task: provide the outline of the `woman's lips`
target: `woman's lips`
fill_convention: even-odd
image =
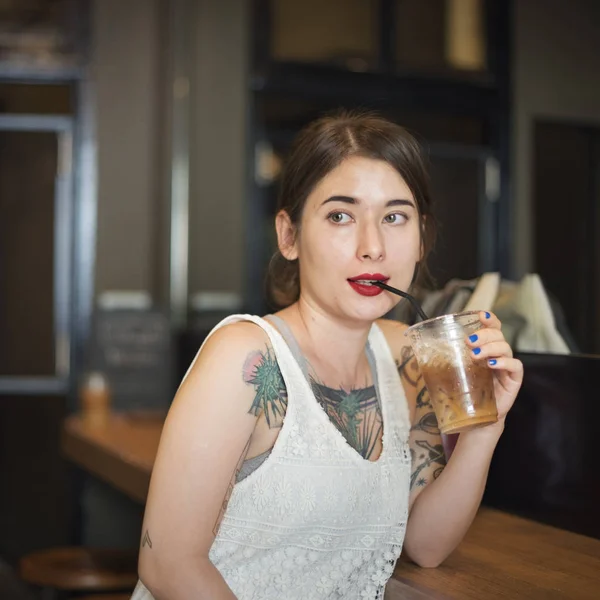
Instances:
[[[377,286],[366,283],[359,283],[358,281],[348,280],[348,282],[353,289],[361,295],[366,296],[376,296],[385,291]]]
[[[347,280],[354,290],[361,295],[370,297],[378,295],[384,291],[377,286],[371,284],[372,281],[379,281],[386,282],[390,278],[380,273],[363,273]]]
[[[389,279],[389,277],[380,273],[363,273],[353,277],[347,279],[350,281],[358,281],[362,282],[379,281],[387,282]]]

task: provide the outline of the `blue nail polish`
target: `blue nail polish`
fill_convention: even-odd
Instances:
[[[473,354],[476,355],[480,354],[481,350],[480,348],[476,348],[473,350]]]
[[[485,318],[488,319],[492,316],[490,314],[489,312],[485,312]]]
[[[497,360],[495,359],[490,359],[489,361],[489,365],[493,366],[497,364]]]
[[[472,334],[474,335],[469,336],[469,341],[473,343],[477,341],[478,337],[476,334]]]

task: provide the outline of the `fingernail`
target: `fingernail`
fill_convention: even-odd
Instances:
[[[476,334],[472,334],[474,335],[469,336],[469,339],[472,343],[477,341],[478,337]]]
[[[485,318],[488,319],[492,316],[491,315],[489,312],[485,312]]]
[[[473,354],[476,355],[480,354],[481,350],[480,348],[476,348],[473,350]]]
[[[489,365],[492,366],[496,365],[497,361],[496,359],[490,359],[489,361]]]

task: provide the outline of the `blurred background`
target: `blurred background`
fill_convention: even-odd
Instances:
[[[528,272],[539,273],[548,291],[558,301],[581,353],[600,354],[600,40],[600,2],[593,0],[0,0],[0,557],[11,565],[31,550],[66,544],[137,546],[143,505],[73,465],[60,450],[64,418],[80,410],[83,376],[98,369],[108,378],[114,410],[167,410],[177,383],[207,331],[224,315],[234,312],[267,313],[263,281],[274,243],[273,221],[278,174],[294,134],[313,118],[337,108],[371,108],[407,127],[421,140],[428,157],[441,234],[430,265],[440,288],[453,278],[471,280],[486,272],[499,272],[503,279],[517,281]]]

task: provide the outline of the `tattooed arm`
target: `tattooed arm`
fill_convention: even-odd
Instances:
[[[410,510],[403,550],[420,566],[437,567],[454,549],[462,539],[472,521],[481,502],[492,454],[502,430],[481,429],[462,434],[447,465],[436,418],[416,362],[409,348],[405,348],[398,363],[398,369],[408,396],[414,389],[415,407],[410,436],[410,449],[412,461],[411,474]]]
[[[427,485],[439,477],[445,466],[446,462],[441,436],[436,418],[430,400],[428,392],[425,386],[416,361],[409,346],[404,346],[401,351],[400,359],[396,362],[401,380],[409,398],[413,400],[415,407],[412,420],[409,442],[411,461],[410,497],[409,504],[411,509],[417,498]]]
[[[284,385],[265,333],[256,325],[245,322],[226,326],[214,333],[205,345],[176,394],[165,423],[153,471],[145,513],[139,563],[140,578],[157,600],[199,599],[234,600],[235,596],[209,559],[209,552],[234,486],[237,474],[256,437],[258,417],[264,414],[270,428],[281,425],[287,399]]]

